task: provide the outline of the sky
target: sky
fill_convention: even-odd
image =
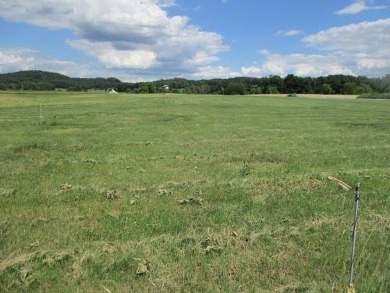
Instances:
[[[42,70],[61,73],[73,77],[116,77],[122,81],[135,82],[180,77],[191,79],[229,78],[238,76],[261,77],[276,75],[283,77],[289,74],[315,77],[336,74],[375,77],[381,77],[390,74],[390,0],[174,0],[0,0],[0,74],[24,70]]]

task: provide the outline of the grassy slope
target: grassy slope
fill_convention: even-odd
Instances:
[[[390,220],[389,203],[390,109],[388,101],[295,98],[158,95],[119,95],[52,93],[0,93],[0,291],[38,290],[43,291],[94,291],[161,292],[340,292],[345,286],[347,278],[353,204],[353,196],[326,179],[329,174],[352,184],[360,180],[362,189],[355,285],[362,292],[390,292]],[[204,204],[178,204],[181,199],[201,198]],[[144,275],[135,274],[143,260],[147,261],[148,273]],[[111,190],[119,191],[119,198],[107,199],[107,193]],[[39,119],[41,103],[43,119]]]

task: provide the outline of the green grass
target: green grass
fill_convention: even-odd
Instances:
[[[359,292],[390,292],[390,286],[390,135],[390,103],[384,100],[346,99],[324,99],[248,96],[141,95],[89,93],[4,93],[0,94],[0,291],[79,292],[342,292],[347,283],[353,212],[353,193],[344,191],[326,177],[334,176],[352,185],[360,181],[362,190],[360,205],[357,252],[354,283]]]

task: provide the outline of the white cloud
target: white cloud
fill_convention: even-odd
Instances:
[[[28,0],[14,0],[10,1],[0,1],[0,16],[8,20],[25,22],[35,25],[53,29],[64,28],[73,31],[80,39],[66,42],[72,47],[94,57],[106,68],[131,69],[153,69],[157,70],[169,67],[179,75],[182,71],[196,71],[198,66],[205,66],[218,60],[217,54],[228,49],[223,43],[222,36],[216,33],[204,31],[197,27],[190,24],[190,20],[185,16],[169,16],[164,8],[176,5],[174,0],[43,0],[36,2]]]
[[[327,30],[318,32],[317,34],[307,36],[302,41],[308,45],[316,47],[323,50],[336,54],[342,58],[340,62],[351,65],[357,75],[366,71],[374,75],[380,75],[388,73],[390,69],[390,51],[387,49],[390,48],[390,18],[370,22],[365,21],[361,23],[331,28]]]
[[[365,52],[373,54],[382,48],[389,48],[390,44],[390,18],[389,18],[369,22],[369,21],[337,27],[330,28],[308,36],[303,38],[303,42],[311,46],[317,47],[324,50],[355,52]]]
[[[290,30],[286,31],[279,31],[275,34],[276,36],[287,37],[300,35],[304,33],[302,30]]]
[[[0,49],[0,72],[10,72],[20,70],[35,70],[44,68],[49,71],[53,71],[65,74],[70,73],[77,73],[78,77],[83,70],[83,66],[77,63],[59,59],[53,58],[47,56],[43,56],[36,51],[30,49],[22,48]]]
[[[268,55],[272,53],[270,50],[266,49],[262,49],[258,51],[259,54],[264,55]]]
[[[336,11],[335,14],[341,15],[350,14],[357,14],[367,10],[374,10],[383,9],[387,7],[385,6],[371,6],[365,2],[368,2],[365,0],[354,0],[353,3],[341,9]]]
[[[16,52],[14,52],[0,51],[0,66],[10,66],[14,65],[19,64],[22,62],[23,62],[23,58]]]
[[[215,56],[211,56],[205,52],[203,51],[199,51],[201,52],[197,52],[191,59],[186,62],[186,64],[191,65],[196,65],[194,66],[200,65],[212,63],[218,60],[219,59]]]
[[[133,73],[125,70],[112,70],[89,64],[84,64],[41,55],[39,52],[30,49],[22,48],[15,48],[1,49],[0,47],[0,73],[4,73],[22,70],[43,70],[60,73],[72,77],[116,77],[123,81],[129,81],[138,82],[142,81],[153,80],[153,75],[149,78],[141,78]]]
[[[112,43],[108,42],[99,42],[95,43],[84,40],[80,40],[76,41],[66,41],[72,47],[80,50],[86,52],[86,53],[95,57],[103,64],[108,68],[123,68],[144,69],[149,67],[155,62],[156,58],[156,54],[153,52],[145,50],[117,50],[113,48]]]
[[[252,76],[258,76],[279,75],[284,76],[290,73],[301,76],[317,76],[333,74],[344,74],[378,76],[383,76],[390,71],[390,34],[390,18],[369,22],[365,22],[338,27],[334,27],[305,37],[301,40],[305,44],[319,50],[318,54],[288,54],[284,55],[271,52],[265,49],[260,50],[259,54],[263,55],[264,60],[260,66],[252,66],[242,67],[241,71],[243,75]]]
[[[42,0],[38,3],[35,1],[29,1],[16,0],[12,1],[0,1],[0,16],[8,20],[15,21],[22,21],[39,26],[53,28],[69,28],[74,10],[73,6],[80,6],[74,1],[62,1]]]
[[[258,67],[254,66],[246,67],[245,66],[241,68],[242,75],[245,76],[264,76],[264,73],[263,68]]]
[[[213,66],[205,66],[203,67],[199,67],[198,71],[191,75],[195,78],[200,78],[198,79],[204,78],[208,79],[213,78],[221,78],[236,77],[242,75],[241,73],[232,71],[230,68],[219,66],[211,67]]]
[[[354,74],[348,67],[339,64],[338,58],[334,56],[324,55],[316,55],[294,54],[283,55],[274,53],[271,53],[266,56],[266,60],[259,66],[242,67],[241,70],[243,76],[265,76],[274,75],[285,76],[291,73],[300,76],[321,76],[331,74]]]

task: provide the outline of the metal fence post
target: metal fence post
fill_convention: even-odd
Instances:
[[[354,212],[353,228],[352,237],[352,244],[350,260],[349,277],[347,293],[354,293],[355,289],[353,285],[353,276],[354,272],[355,256],[356,249],[357,233],[358,212],[358,208],[360,195],[360,183],[356,183],[358,184],[355,187],[355,194],[354,201],[355,199]]]

